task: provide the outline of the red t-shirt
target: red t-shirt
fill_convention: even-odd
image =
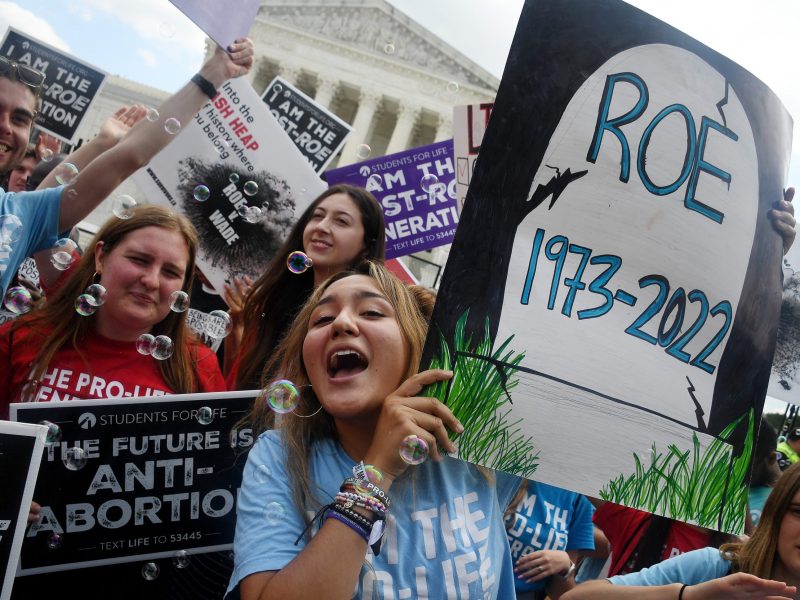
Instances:
[[[73,348],[66,348],[56,354],[42,379],[33,390],[22,388],[27,384],[32,362],[45,338],[44,334],[25,327],[10,333],[12,322],[0,326],[0,419],[8,419],[10,402],[116,398],[163,395],[174,392],[159,373],[158,360],[150,356],[139,354],[133,342],[121,342],[106,338],[91,331],[80,347],[83,357]],[[198,392],[226,391],[226,386],[215,354],[203,344],[193,341],[190,348],[199,384]]]
[[[633,565],[634,551],[646,530],[652,514],[607,502],[596,510],[593,519],[594,524],[603,531],[611,546],[612,558],[608,576],[630,573]],[[681,522],[674,521],[668,532],[661,558],[662,561],[676,555],[709,546],[711,536],[705,531]]]

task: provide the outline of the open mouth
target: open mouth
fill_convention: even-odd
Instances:
[[[343,350],[333,353],[329,359],[328,368],[328,375],[333,379],[351,376],[366,370],[369,362],[361,354],[354,350]]]
[[[0,143],[0,152],[5,152],[9,151],[10,147],[6,144],[2,143]]]

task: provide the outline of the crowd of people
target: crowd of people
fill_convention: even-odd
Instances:
[[[791,431],[777,448],[777,433],[763,422],[755,451],[750,507],[753,526],[746,540],[586,497],[546,484],[483,468],[452,458],[462,426],[445,403],[422,394],[426,386],[452,378],[451,370],[417,371],[435,299],[434,291],[401,283],[384,267],[385,227],[381,206],[367,190],[347,185],[332,185],[308,206],[258,280],[234,279],[225,291],[233,328],[225,343],[224,365],[187,326],[185,312],[174,307],[193,291],[198,238],[190,221],[170,210],[144,204],[106,222],[68,268],[52,271],[49,250],[119,184],[174,139],[163,127],[166,118],[187,122],[226,80],[246,74],[253,65],[253,43],[243,38],[227,49],[217,48],[195,77],[162,105],[156,119],[145,118],[145,107],[124,107],[103,125],[99,135],[67,157],[58,156],[58,141],[42,133],[30,143],[43,74],[0,56],[0,167],[5,183],[0,193],[0,217],[14,235],[0,268],[0,288],[4,296],[24,259],[34,256],[43,280],[36,307],[0,327],[0,418],[8,419],[10,403],[268,388],[274,379],[287,379],[303,390],[295,409],[278,415],[265,401],[255,402],[246,420],[254,435],[239,494],[233,560],[220,554],[210,578],[192,577],[191,592],[177,578],[152,585],[123,564],[19,579],[14,598],[44,597],[60,586],[79,586],[83,597],[112,597],[219,598],[412,598],[661,598],[677,600],[796,597],[800,576],[800,465],[800,429]],[[795,237],[791,189],[768,214],[787,251]],[[313,267],[300,274],[286,270],[287,255],[301,251]],[[61,185],[52,171],[62,159],[80,174]],[[40,507],[33,502],[28,521],[38,520]],[[281,513],[265,519],[271,506]]]

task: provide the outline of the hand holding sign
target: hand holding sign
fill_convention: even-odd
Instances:
[[[230,45],[226,51],[217,45],[213,56],[201,69],[200,74],[213,84],[215,88],[219,88],[227,80],[246,74],[252,66],[254,61],[254,49],[253,42],[248,38],[240,38]]]
[[[783,240],[783,247],[784,255],[786,255],[794,242],[796,234],[796,221],[794,217],[794,208],[792,202],[795,192],[795,188],[789,188],[784,191],[784,200],[776,202],[775,207],[768,212],[768,218],[771,220],[773,228],[780,234]]]

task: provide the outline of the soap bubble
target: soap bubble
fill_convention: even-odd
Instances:
[[[148,107],[146,111],[146,119],[151,122],[154,122],[158,120],[160,115],[157,109],[152,107]]]
[[[446,88],[447,92],[452,94],[458,92],[459,88],[459,84],[455,81],[451,81],[447,83]]]
[[[389,42],[386,42],[383,49],[385,54],[389,55],[393,55],[395,52],[395,46],[393,42],[391,41],[387,41]]]
[[[430,173],[423,176],[421,180],[421,187],[424,192],[429,192],[432,186],[438,183],[438,177],[435,175]]]
[[[123,194],[115,198],[112,204],[112,210],[114,215],[118,218],[124,220],[131,218],[133,215],[133,210],[137,205],[136,200],[129,195]]]
[[[95,307],[101,307],[105,302],[107,292],[105,287],[98,283],[95,283],[88,286],[85,291],[85,295],[87,295],[93,299],[89,302]]]
[[[383,181],[381,175],[376,173],[369,176],[366,182],[365,186],[368,191],[372,191],[374,190],[379,191],[383,191]]]
[[[375,467],[371,465],[364,465],[364,471],[367,481],[377,485],[383,480],[383,474]],[[367,494],[371,493],[363,479],[359,479],[357,478],[354,483],[354,486],[357,492]]]
[[[170,302],[170,309],[174,312],[181,313],[188,310],[190,301],[189,296],[185,291],[177,290],[170,295],[169,304]]]
[[[190,561],[190,556],[188,552],[184,550],[178,550],[174,555],[172,560],[173,564],[176,568],[181,569],[185,568],[189,565]]]
[[[56,242],[51,251],[50,261],[57,270],[63,271],[68,269],[75,259],[74,253],[77,251],[78,247],[74,240],[70,238],[61,238]]]
[[[11,214],[8,214],[0,216],[0,244],[7,245],[13,244],[19,240],[23,229],[22,222],[16,215]]]
[[[44,420],[39,422],[40,425],[44,425],[48,428],[45,440],[45,445],[50,446],[56,444],[61,441],[62,436],[62,432],[59,426],[56,424],[46,420]]]
[[[90,295],[85,293],[78,296],[75,301],[74,304],[75,311],[82,316],[91,316],[97,311],[96,299]]]
[[[277,525],[285,520],[286,512],[283,506],[277,502],[269,502],[266,507],[264,513],[268,524],[273,525]]]
[[[181,128],[181,124],[179,120],[173,117],[171,117],[165,120],[164,126],[164,130],[171,135],[175,135],[180,132]]]
[[[208,425],[213,421],[214,415],[213,410],[209,407],[205,406],[199,408],[197,412],[196,418],[198,423],[202,425]]]
[[[254,478],[257,483],[261,484],[266,483],[269,479],[271,475],[270,469],[264,463],[254,469]]]
[[[160,573],[160,568],[157,563],[152,562],[148,562],[143,565],[141,572],[143,578],[148,581],[154,581],[159,577]]]
[[[243,190],[244,194],[248,196],[253,196],[258,193],[258,186],[257,182],[251,180],[244,183]]]
[[[208,336],[214,339],[220,339],[226,337],[231,331],[233,326],[230,316],[226,311],[220,310],[214,310],[209,313],[209,317],[206,321],[205,332]]]
[[[309,268],[313,266],[313,260],[301,251],[294,251],[287,256],[287,266],[290,271],[295,274],[300,274],[304,272]]]
[[[196,201],[201,202],[207,201],[210,197],[210,190],[206,185],[200,184],[195,187],[193,191],[193,197]]]
[[[356,155],[358,159],[363,160],[369,157],[371,153],[371,147],[367,144],[362,144],[357,147]]]
[[[29,290],[22,286],[11,286],[7,291],[3,303],[7,310],[17,315],[23,314],[29,312],[33,307],[33,299]]]
[[[165,360],[171,357],[174,351],[174,345],[172,340],[166,335],[160,335],[154,338],[151,348],[151,355],[157,360]]]
[[[62,162],[54,168],[54,175],[57,182],[61,185],[66,185],[72,182],[78,174],[79,170],[74,164],[66,162]]]
[[[51,162],[54,156],[54,152],[50,149],[48,148],[44,148],[41,153],[41,161],[46,162]]]
[[[155,337],[150,334],[145,333],[139,336],[136,342],[136,348],[139,353],[143,355],[149,355],[152,353],[152,349]]]
[[[85,450],[83,448],[76,446],[67,449],[64,454],[63,461],[65,467],[72,471],[77,471],[81,469],[86,465],[87,459]]]
[[[257,206],[247,206],[245,212],[243,216],[244,220],[250,223],[257,223],[261,219],[262,215],[262,209]]]
[[[414,435],[409,435],[404,438],[400,446],[399,453],[402,460],[409,465],[419,465],[427,459],[429,451],[428,445],[421,437]]]
[[[59,533],[53,532],[47,539],[47,545],[49,549],[60,549],[63,543],[63,538]]]
[[[290,380],[279,380],[272,383],[266,391],[266,397],[269,408],[279,414],[285,414],[294,410],[297,406],[300,399],[300,395],[295,385]]]
[[[229,181],[232,183],[238,183],[239,179],[239,175],[238,174],[234,172],[229,175]]]

